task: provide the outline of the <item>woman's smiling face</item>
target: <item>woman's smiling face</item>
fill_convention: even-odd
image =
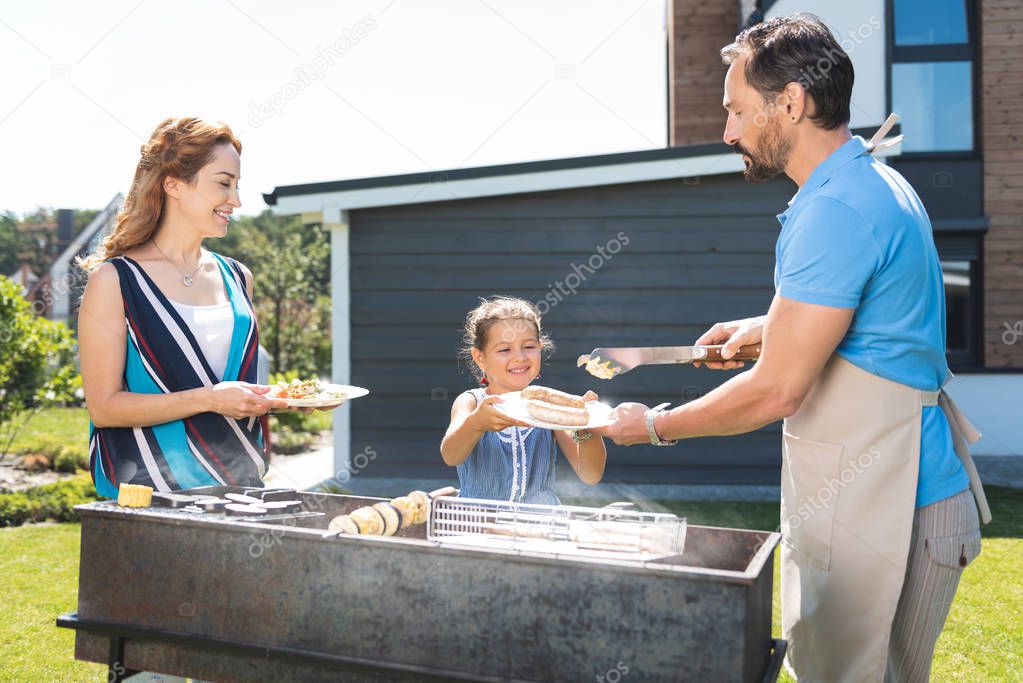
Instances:
[[[509,319],[495,321],[487,331],[484,349],[472,348],[472,355],[474,360],[484,373],[493,392],[517,391],[526,387],[540,373],[542,347],[539,340],[536,326],[529,321],[518,319]]]
[[[180,209],[190,224],[196,227],[204,236],[218,238],[226,235],[231,214],[234,209],[241,206],[238,191],[238,182],[240,175],[240,155],[230,143],[217,145],[210,161],[199,170],[191,184],[171,179]]]

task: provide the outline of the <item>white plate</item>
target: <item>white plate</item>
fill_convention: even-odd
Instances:
[[[341,399],[335,398],[280,398],[276,399],[284,402],[290,407],[336,407],[349,400],[367,395],[370,390],[360,387],[347,385],[329,384],[325,384],[320,387],[326,391],[344,392],[345,398]]]
[[[589,429],[605,427],[611,424],[613,407],[596,401],[587,401],[586,405],[591,419],[585,426],[568,426],[542,421],[530,416],[526,407],[526,402],[521,397],[519,391],[500,394],[502,402],[494,405],[498,410],[508,416],[536,427],[555,430]]]

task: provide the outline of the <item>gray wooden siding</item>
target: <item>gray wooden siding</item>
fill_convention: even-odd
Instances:
[[[685,402],[711,390],[732,374],[685,367],[643,367],[611,382],[596,380],[575,367],[575,357],[597,346],[689,344],[713,322],[763,313],[773,294],[772,276],[777,219],[795,188],[788,180],[749,186],[737,175],[700,178],[698,184],[665,181],[352,211],[350,240],[352,382],[372,389],[370,397],[352,403],[352,453],[371,447],[378,455],[363,473],[369,476],[425,477],[454,480],[457,474],[440,460],[439,442],[448,423],[452,399],[475,383],[456,359],[464,316],[481,295],[507,294],[539,302],[575,271],[576,294],[555,294],[543,323],[558,347],[551,359],[545,362],[540,383],[580,393],[591,387],[606,401]],[[746,436],[691,440],[671,449],[610,446],[606,481],[637,483],[777,484],[780,459],[779,426],[773,425]],[[623,248],[610,258],[599,257],[598,248],[620,240]],[[564,460],[558,470],[562,476],[574,476]]]

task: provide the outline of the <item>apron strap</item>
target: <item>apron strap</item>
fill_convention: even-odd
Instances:
[[[981,480],[969,451],[968,443],[974,443],[980,439],[981,435],[974,427],[947,393],[943,389],[938,392],[938,403],[947,419],[951,429],[955,451],[966,471],[970,481],[970,488],[973,493],[980,515],[981,521],[985,524],[989,523],[992,518],[989,506],[983,488]]]

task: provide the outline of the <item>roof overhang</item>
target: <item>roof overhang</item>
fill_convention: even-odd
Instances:
[[[276,214],[287,215],[319,212],[328,206],[332,211],[401,205],[549,191],[585,187],[707,176],[742,172],[744,162],[726,144],[714,143],[554,160],[388,176],[277,187],[263,198]],[[899,154],[899,146],[881,151],[879,157]]]

